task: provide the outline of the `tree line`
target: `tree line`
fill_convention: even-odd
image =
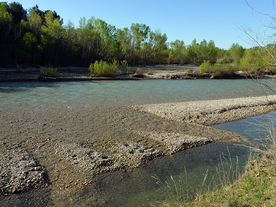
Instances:
[[[236,43],[228,50],[218,48],[211,39],[208,43],[205,39],[199,43],[194,39],[191,44],[185,45],[184,40],[167,41],[167,35],[158,30],[152,31],[149,26],[142,24],[134,23],[128,28],[119,29],[114,26],[109,24],[102,20],[92,17],[88,20],[84,17],[80,18],[78,29],[70,21],[64,26],[63,20],[56,12],[51,10],[41,11],[37,5],[27,10],[23,8],[21,4],[15,2],[8,4],[5,2],[0,2],[0,43],[1,47],[0,54],[0,66],[9,66],[17,64],[28,66],[39,66],[43,65],[66,66],[70,65],[81,66],[87,66],[97,60],[103,60],[111,63],[115,59],[121,61],[126,60],[130,65],[145,64],[194,64],[199,65],[208,60],[212,64],[218,63],[221,64],[230,63],[242,65],[244,67],[249,67],[256,62],[256,54],[261,52],[259,48],[246,49]],[[261,58],[259,64],[260,66],[265,65],[262,61],[266,58]]]

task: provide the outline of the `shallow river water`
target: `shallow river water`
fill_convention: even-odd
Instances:
[[[43,142],[42,137],[48,136],[56,140],[86,142],[93,140],[110,140],[119,141],[123,139],[140,139],[122,131],[127,127],[140,129],[181,130],[182,125],[161,121],[146,114],[137,115],[133,112],[125,113],[125,106],[141,104],[192,101],[255,96],[260,96],[272,92],[250,80],[148,80],[146,81],[104,81],[82,82],[64,82],[46,83],[36,82],[0,83],[0,108],[1,126],[0,142],[8,142],[12,144],[25,143],[33,136],[37,136],[37,142]],[[223,142],[215,142],[207,145],[183,151],[170,156],[163,157],[147,162],[138,168],[122,170],[97,176],[92,183],[68,198],[63,194],[59,195],[50,188],[33,191],[0,199],[1,206],[64,206],[68,205],[85,206],[143,206],[158,205],[163,202],[175,202],[194,197],[197,192],[233,180],[242,170],[249,156],[255,150],[247,146]],[[230,123],[213,126],[217,128],[235,132],[250,138],[253,144],[259,143],[265,139],[265,123],[264,116],[259,116]],[[42,163],[45,151],[39,152],[32,142],[26,148],[33,153],[41,156]],[[216,172],[222,168],[229,173],[228,178],[223,178]],[[206,171],[208,176],[202,188],[202,184]],[[270,113],[266,116],[272,120],[274,113]],[[95,146],[97,150],[102,150],[103,146]],[[161,185],[156,184],[157,178],[161,180]],[[271,79],[266,79],[265,83],[270,84]],[[166,181],[170,187],[166,187]],[[236,164],[238,156],[238,166]]]

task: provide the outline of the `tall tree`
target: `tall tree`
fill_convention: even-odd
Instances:
[[[245,51],[245,49],[237,43],[233,43],[230,48],[229,51],[232,61],[235,64],[239,64],[240,60],[243,56]]]
[[[21,36],[22,30],[22,28],[20,24],[16,25],[13,21],[14,17],[13,17],[12,13],[9,12],[9,7],[6,2],[0,2],[0,43],[1,47],[0,54],[0,62],[3,64],[7,64],[14,61],[14,54],[15,42],[19,40]]]
[[[13,15],[13,20],[14,24],[18,24],[22,21],[21,20],[27,21],[27,11],[23,8],[21,4],[16,2],[15,2],[8,4],[8,12]]]

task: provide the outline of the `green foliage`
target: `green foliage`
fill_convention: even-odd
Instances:
[[[22,20],[23,21],[26,21],[27,19],[27,11],[23,8],[21,4],[17,2],[13,2],[8,5],[8,12],[13,16],[12,20],[15,25],[20,24]]]
[[[237,43],[233,44],[232,44],[231,48],[229,50],[230,55],[231,59],[231,62],[237,65],[239,64],[240,60],[243,56],[245,52],[246,49],[241,46]]]
[[[183,64],[185,63],[185,59],[187,54],[187,49],[184,43],[184,41],[176,40],[173,42],[169,43],[170,47],[169,52],[167,63],[170,64]]]
[[[203,73],[211,73],[215,70],[214,69],[213,65],[210,64],[210,61],[205,61],[204,59],[204,61],[200,66],[200,72]]]
[[[257,48],[253,48],[251,49],[247,49],[245,52],[244,56],[241,58],[239,66],[242,70],[251,71],[256,73],[261,71],[268,67],[269,65],[268,63],[271,61],[269,56],[261,49]]]
[[[186,70],[186,73],[193,73],[194,72],[194,68],[190,67]]]
[[[112,64],[105,61],[101,60],[99,62],[97,61],[96,60],[94,64],[91,63],[89,67],[90,73],[95,75],[98,76],[102,76],[106,77],[107,76],[111,76],[115,74],[117,69],[119,65],[119,62],[117,60],[113,60]]]
[[[25,35],[23,36],[23,40],[26,45],[30,46],[32,44],[37,42],[37,40],[34,34],[33,34],[29,32],[25,33]]]
[[[126,74],[129,72],[130,68],[130,67],[127,62],[128,61],[124,60],[119,62],[121,63],[120,69],[121,73]]]
[[[216,63],[213,65],[208,61],[204,61],[200,66],[200,72],[203,73],[210,73],[215,74],[221,76],[226,76],[230,77],[234,75],[238,70],[238,68],[230,64],[222,64]]]
[[[40,71],[41,75],[42,75],[46,77],[56,77],[58,75],[57,70],[58,69],[56,69],[51,66],[47,66],[49,67],[41,67]]]
[[[153,75],[154,74],[153,69],[152,71],[149,67],[147,74],[149,75]]]
[[[13,20],[13,16],[12,14],[8,12],[8,6],[6,2],[0,2],[0,23],[6,21],[11,21]]]
[[[237,67],[230,64],[226,64],[225,66],[224,64],[224,69],[226,73],[227,74],[232,75],[239,70],[238,69]]]
[[[40,32],[43,20],[42,19],[35,11],[36,10],[31,10],[31,11],[28,17],[28,22],[31,28],[34,32],[36,35],[37,37],[39,33]]]
[[[226,76],[230,77],[234,75],[237,70],[238,70],[237,67],[234,66],[228,63],[229,64],[216,64],[218,63],[214,64],[214,72],[218,75],[222,76]]]
[[[168,43],[166,34],[160,32],[159,30],[151,31],[150,27],[144,24],[133,24],[128,28],[118,29],[102,20],[92,17],[89,19],[81,18],[79,28],[75,28],[71,22],[64,26],[62,19],[56,12],[51,10],[41,11],[37,5],[29,10],[28,16],[21,4],[15,2],[8,4],[5,2],[0,2],[0,30],[2,31],[0,41],[1,49],[6,53],[0,53],[0,64],[13,64],[16,62],[19,64],[27,64],[80,65],[87,65],[97,60],[102,60],[110,62],[114,59],[119,60],[121,67],[121,73],[128,73],[128,64],[182,64],[186,63],[200,65],[206,60],[212,65],[216,63],[223,64],[231,63],[243,69],[250,70],[257,72],[264,70],[268,67],[273,64],[273,59],[263,52],[267,49],[271,52],[272,57],[276,52],[275,44],[270,44],[263,48],[255,48],[254,52],[246,50],[238,44],[233,44],[229,50],[220,49],[216,47],[214,41],[210,40],[208,43],[205,39],[198,43],[195,38],[190,45],[185,45],[183,40],[178,40]],[[262,60],[258,60],[260,55]]]

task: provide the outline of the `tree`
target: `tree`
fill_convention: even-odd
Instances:
[[[197,56],[197,51],[198,43],[196,41],[196,37],[188,47],[187,50],[188,50],[187,55],[187,60],[189,63],[196,64]]]
[[[185,63],[185,59],[187,54],[187,49],[185,45],[183,39],[182,41],[178,40],[175,40],[169,44],[170,46],[169,55],[169,59],[170,59],[169,63],[174,63],[183,64]]]
[[[167,54],[165,52],[167,49],[167,45],[166,43],[167,39],[167,35],[164,33],[163,35],[158,29],[153,35],[154,38],[152,52],[152,63],[156,64],[157,63],[162,63],[162,62],[166,57],[167,59]]]
[[[7,9],[9,13],[13,15],[13,20],[14,24],[18,24],[22,21],[21,20],[27,21],[27,11],[23,8],[21,4],[16,2],[15,2],[8,4],[8,9]]]
[[[260,24],[262,29],[264,29],[264,30],[263,34],[259,34],[261,33],[255,31],[248,26],[239,26],[240,29],[246,34],[253,45],[254,46],[258,48],[260,52],[261,55],[265,53],[270,57],[266,59],[267,63],[274,66],[276,65],[276,61],[275,42],[276,18],[272,15],[259,11],[256,9],[246,0],[246,2],[249,7],[252,11],[252,16],[258,20]],[[262,17],[266,17],[270,20],[269,23],[264,23],[264,21],[262,21]],[[274,3],[274,1],[272,1],[272,5],[274,9],[275,11],[276,9]],[[261,17],[257,17],[258,14]]]
[[[42,25],[43,21],[42,19],[37,12],[33,9],[33,11],[32,9],[28,16],[28,22],[36,37],[38,37],[39,33],[41,30]]]
[[[139,63],[139,60],[143,51],[141,50],[142,48],[143,43],[147,41],[150,32],[150,28],[144,24],[140,24],[136,23],[136,24],[133,23],[130,28],[131,36],[131,50],[130,48],[131,58],[132,56],[131,62],[135,64]],[[154,39],[153,37],[152,40]]]
[[[268,66],[267,61],[264,60],[268,58],[270,58],[265,54],[261,54],[259,53],[264,51],[262,50],[260,51],[258,47],[253,47],[255,48],[248,49],[246,50],[244,55],[240,60],[240,67],[241,69],[256,72],[262,70],[260,69],[264,69]]]
[[[214,64],[218,59],[218,50],[219,50],[215,45],[214,41],[212,40],[210,40],[207,47],[208,47],[207,59],[211,62],[210,63]]]
[[[40,16],[43,21],[44,24],[45,22],[45,15],[51,10],[48,10],[44,11],[40,10],[38,5],[35,6],[29,9],[29,13],[33,10]],[[61,15],[58,15],[56,11],[50,11],[53,13],[53,17],[54,19],[58,19],[60,22],[62,26],[63,23],[63,19],[59,16]]]
[[[240,61],[240,60],[243,56],[245,51],[245,49],[237,43],[233,43],[229,50],[230,55],[233,63],[238,65]]]
[[[11,61],[11,62],[14,61],[14,50],[16,41],[20,39],[22,31],[22,28],[20,24],[16,25],[13,20],[14,19],[13,15],[9,11],[9,7],[7,3],[5,2],[0,2],[0,43],[1,47],[0,54],[0,61],[2,64],[6,64]]]
[[[118,45],[119,49],[119,51],[117,55],[117,59],[126,60],[128,61],[126,62],[131,62],[131,57],[130,52],[132,47],[131,44],[132,37],[131,32],[131,31],[126,27],[122,29],[117,29],[116,36],[116,41]],[[147,46],[145,45],[144,44],[144,49],[147,50]]]

